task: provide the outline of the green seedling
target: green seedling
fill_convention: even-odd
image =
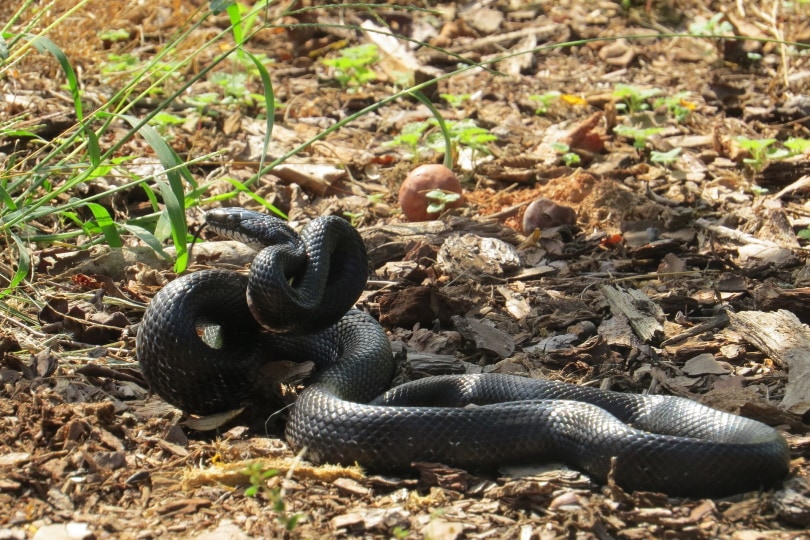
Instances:
[[[798,231],[797,236],[802,239],[805,240],[810,240],[810,228],[807,228],[802,230]]]
[[[461,198],[458,193],[438,189],[428,191],[425,195],[429,202],[427,209],[428,213],[436,214],[441,213],[445,209],[447,205],[457,201]]]
[[[215,92],[205,92],[192,95],[190,95],[184,98],[184,102],[195,107],[201,111],[207,107],[217,103],[220,101],[220,95]]]
[[[269,488],[267,485],[267,480],[278,475],[279,471],[275,469],[264,469],[260,463],[256,462],[248,465],[242,472],[248,477],[250,485],[245,491],[245,495],[249,497],[257,497],[260,493],[270,502],[273,509],[277,514],[278,521],[284,526],[287,531],[293,531],[303,516],[300,514],[290,514],[287,510],[283,495],[283,490],[279,487]]]
[[[457,122],[453,121],[446,121],[447,128],[451,144],[454,148],[461,147],[468,147],[488,155],[489,153],[486,143],[497,140],[497,136],[491,133],[486,129],[478,126],[473,119],[466,119]],[[438,152],[444,151],[445,145],[444,133],[437,132],[429,134],[426,140],[427,146]],[[436,124],[435,120],[431,118],[430,122]]]
[[[152,118],[150,124],[155,126],[158,130],[160,132],[165,135],[169,127],[175,125],[181,125],[186,122],[186,119],[182,117],[163,111],[161,111]]]
[[[347,211],[343,211],[343,215],[349,219],[352,227],[358,227],[362,222],[365,212],[361,211],[355,212]]]
[[[101,62],[101,73],[104,75],[110,75],[130,72],[137,68],[140,62],[137,56],[130,53],[119,54],[111,53],[107,55],[107,61]]]
[[[440,94],[440,97],[446,101],[451,107],[456,108],[460,107],[464,102],[470,99],[471,94],[467,93],[468,94],[461,94],[457,95],[453,94]]]
[[[405,125],[402,129],[401,133],[395,137],[390,141],[386,142],[383,146],[404,146],[408,148],[414,162],[418,161],[420,152],[419,145],[421,139],[424,133],[431,125],[428,121],[423,122],[413,122]]]
[[[399,135],[384,145],[389,146],[404,146],[408,147],[413,160],[417,161],[422,153],[431,150],[438,152],[446,152],[448,138],[453,155],[458,147],[467,147],[483,154],[489,154],[487,143],[497,140],[497,136],[491,133],[487,129],[480,127],[471,119],[459,121],[444,121],[446,131],[437,130],[425,135],[428,129],[439,125],[435,117],[426,121],[406,124]]]
[[[724,13],[717,13],[708,20],[704,21],[696,22],[689,25],[688,32],[693,35],[699,36],[724,35],[733,35],[734,31],[733,27],[731,24],[726,18]]]
[[[789,152],[784,149],[770,148],[777,140],[772,138],[764,139],[750,139],[739,135],[735,140],[744,149],[748,151],[750,157],[743,159],[743,162],[751,167],[755,172],[760,170],[768,160],[781,159],[788,156]]]
[[[375,194],[371,194],[367,195],[367,200],[368,200],[370,204],[379,204],[383,202],[385,195],[382,193],[373,193]]]
[[[647,139],[651,136],[662,131],[663,128],[652,127],[650,128],[640,128],[632,126],[618,125],[612,130],[618,135],[633,139],[633,146],[638,149],[646,149]]]
[[[687,98],[692,94],[688,92],[679,92],[672,96],[662,97],[655,100],[654,105],[656,109],[664,107],[671,116],[678,122],[682,122],[686,120],[691,113],[697,106]]]
[[[571,167],[576,166],[580,164],[581,160],[580,156],[570,150],[570,146],[564,143],[558,142],[552,145],[553,149],[560,154],[562,159],[566,166]]]
[[[810,153],[810,139],[798,138],[792,138],[787,139],[783,144],[788,150],[791,156],[806,154]]]
[[[377,46],[373,44],[367,44],[343,49],[339,57],[321,60],[323,64],[334,69],[333,75],[342,88],[356,88],[377,78],[376,74],[369,66],[377,62],[379,58]]]
[[[560,99],[562,94],[558,91],[550,91],[543,94],[530,95],[529,99],[539,102],[537,109],[535,109],[535,114],[539,115],[543,115],[547,114],[551,106]]]
[[[663,165],[668,167],[676,162],[683,149],[681,147],[677,147],[667,152],[651,151],[650,154],[650,162]]]
[[[110,42],[127,41],[130,37],[130,32],[124,29],[116,29],[114,30],[107,30],[99,32],[98,36],[101,40]]]
[[[217,72],[210,76],[210,81],[222,87],[225,97],[223,104],[242,104],[251,107],[265,99],[265,95],[251,92],[248,86],[249,75],[244,72],[235,72],[231,73],[221,72]]]
[[[617,100],[622,100],[616,103],[616,108],[627,112],[633,114],[644,111],[649,109],[649,105],[648,100],[663,93],[661,89],[656,88],[644,89],[629,85],[622,84],[618,84],[614,90],[612,96]]]

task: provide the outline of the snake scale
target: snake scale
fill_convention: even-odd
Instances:
[[[299,235],[279,219],[241,209],[216,209],[206,214],[207,227],[260,249],[247,276],[225,270],[205,270],[181,276],[161,289],[147,308],[137,336],[137,358],[152,389],[165,400],[189,413],[203,415],[235,409],[257,398],[258,369],[269,359],[313,360],[317,370],[296,401],[286,427],[286,437],[294,449],[306,448],[306,457],[314,462],[357,463],[371,470],[403,471],[416,461],[434,461],[483,471],[507,464],[560,460],[606,482],[609,474],[625,489],[662,491],[671,495],[725,495],[770,485],[788,474],[789,447],[777,430],[756,421],[715,410],[681,397],[625,394],[557,382],[502,374],[431,376],[388,390],[396,368],[388,339],[379,324],[367,314],[351,308],[365,286],[368,272],[366,250],[358,233],[341,217],[323,217],[313,220]],[[210,345],[199,335],[201,321],[220,327],[220,344]]]

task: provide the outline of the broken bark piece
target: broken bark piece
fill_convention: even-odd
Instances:
[[[452,320],[457,330],[464,338],[474,342],[476,348],[495,355],[500,358],[511,356],[515,349],[515,343],[513,338],[509,334],[480,321],[474,319],[457,316],[453,316]]]
[[[775,361],[788,368],[788,379],[782,404],[784,408],[796,414],[803,415],[810,410],[810,329],[801,323],[793,313],[784,310],[773,312],[749,311],[729,314],[730,326],[746,340],[765,353]]]
[[[726,375],[731,371],[727,363],[722,363],[717,361],[712,353],[702,353],[686,361],[683,367],[683,372],[687,375],[693,377],[704,375]]]
[[[607,300],[614,315],[626,317],[637,336],[646,343],[656,344],[660,343],[664,336],[663,325],[664,315],[659,306],[649,299],[645,293],[636,289],[630,289],[623,291],[608,284],[599,289]]]
[[[764,311],[773,311],[781,309],[785,309],[790,311],[799,318],[800,321],[806,324],[810,323],[810,287],[797,288],[793,289],[782,289],[770,283],[764,283],[755,289],[752,294],[756,303],[756,307]]]
[[[397,326],[405,328],[411,328],[417,323],[423,326],[429,326],[436,320],[445,323],[449,322],[452,316],[466,312],[470,305],[467,300],[449,297],[433,287],[421,286],[419,287],[412,287],[383,296],[380,300],[380,322],[385,326]]]

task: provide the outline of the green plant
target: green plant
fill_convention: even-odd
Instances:
[[[371,194],[367,195],[367,200],[368,200],[370,204],[378,204],[382,202],[383,202],[385,195],[382,193],[373,193],[375,194]]]
[[[485,143],[497,140],[497,137],[486,129],[479,126],[471,118],[459,121],[444,121],[444,129],[429,132],[430,127],[442,126],[436,118],[432,118],[426,121],[409,123],[405,125],[400,133],[384,145],[389,146],[406,146],[414,162],[418,161],[422,153],[430,150],[447,153],[448,143],[450,148],[450,156],[454,155],[458,147],[467,147],[484,154],[490,153]]]
[[[671,116],[678,122],[682,122],[686,120],[691,113],[697,106],[688,99],[692,92],[684,91],[686,92],[679,92],[671,96],[662,97],[655,100],[654,105],[656,109],[664,107]]]
[[[442,213],[448,204],[458,201],[460,198],[460,194],[449,191],[438,189],[428,191],[425,195],[429,202],[427,209],[428,213],[435,214]]]
[[[101,73],[107,75],[132,72],[140,63],[138,57],[131,53],[118,54],[112,53],[107,54],[107,61],[101,63]]]
[[[489,151],[485,143],[497,140],[497,136],[489,132],[488,130],[477,125],[473,119],[466,119],[459,121],[446,121],[450,142],[455,147],[468,147],[488,155]],[[431,148],[437,151],[443,151],[445,144],[445,134],[441,132],[429,133],[426,139],[426,145]],[[436,123],[432,118],[429,122]]]
[[[650,161],[653,163],[660,164],[668,167],[669,166],[676,162],[683,149],[681,147],[677,147],[667,152],[651,151],[650,154]]]
[[[646,148],[647,139],[651,136],[662,131],[663,128],[654,127],[646,128],[641,128],[633,126],[619,125],[612,130],[618,135],[633,139],[633,146],[638,149],[642,149]]]
[[[470,99],[471,94],[460,94],[458,95],[445,93],[438,95],[448,103],[451,107],[456,108],[460,107],[464,102]]]
[[[748,152],[750,157],[744,158],[743,162],[751,167],[755,172],[760,170],[768,160],[776,159],[780,159],[788,156],[789,154],[785,149],[770,148],[777,140],[772,138],[764,139],[750,139],[743,136],[739,136],[734,139],[740,147]]]
[[[205,20],[206,16],[167,37],[157,53],[145,60],[130,54],[112,55],[98,71],[109,74],[123,70],[127,76],[118,78],[125,85],[111,93],[103,103],[87,115],[77,75],[65,53],[45,35],[46,30],[70,20],[88,1],[80,0],[49,24],[44,32],[36,30],[44,11],[35,12],[28,22],[13,32],[9,30],[31,2],[27,2],[7,21],[2,33],[4,62],[0,66],[0,77],[7,77],[10,70],[32,50],[51,55],[58,62],[66,81],[64,87],[72,99],[76,124],[51,140],[42,140],[36,153],[20,153],[5,161],[0,179],[0,235],[14,265],[13,274],[0,291],[0,295],[8,295],[32,273],[28,247],[30,243],[64,242],[85,238],[77,250],[103,242],[112,247],[123,246],[122,234],[133,235],[168,259],[162,246],[167,237],[172,239],[176,250],[175,269],[181,272],[187,264],[189,236],[186,223],[186,209],[213,200],[204,198],[209,186],[197,181],[188,169],[198,162],[216,160],[216,153],[181,158],[152,124],[162,129],[180,120],[168,113],[171,104],[186,92],[191,86],[229,58],[242,44],[218,48],[222,53],[213,58],[206,57],[206,65],[187,80],[180,80],[183,68],[214,44],[220,42],[230,29],[223,31],[195,49],[179,52],[180,46]],[[141,137],[151,149],[160,164],[152,174],[127,174],[128,161],[118,156],[126,144]],[[115,214],[115,209],[102,201],[140,189],[153,210],[129,218]],[[124,179],[99,193],[79,195],[81,187],[114,171]],[[266,87],[262,99],[268,110],[267,137],[272,129],[273,105],[269,76],[263,66],[257,66]],[[140,118],[133,115],[133,107],[147,96],[166,95]],[[247,190],[247,185],[234,182],[234,190],[218,195],[216,199],[231,197]],[[2,126],[5,133],[21,133],[12,120]]]
[[[570,146],[566,144],[561,142],[557,142],[552,145],[555,151],[562,155],[561,157],[566,166],[571,167],[576,166],[580,164],[581,160],[580,156],[570,150]]]
[[[222,87],[226,98],[223,104],[243,104],[247,106],[252,106],[258,102],[262,102],[266,97],[262,94],[254,93],[250,91],[248,85],[249,75],[244,72],[218,72],[211,75],[210,81]]]
[[[260,462],[252,462],[242,471],[248,478],[250,486],[245,489],[245,495],[249,497],[256,497],[261,494],[271,505],[272,509],[276,512],[278,521],[288,531],[294,530],[303,515],[299,513],[291,514],[288,512],[282,488],[278,486],[271,488],[267,485],[267,481],[279,475],[279,471],[275,469],[264,469]]]
[[[366,213],[362,211],[354,212],[348,211],[344,211],[343,214],[345,217],[349,218],[351,225],[356,228],[361,224],[362,220]]]
[[[424,133],[431,125],[428,121],[422,122],[411,122],[402,127],[402,131],[390,141],[384,143],[384,146],[404,146],[408,148],[414,162],[417,162],[420,154],[419,145],[421,139]]]
[[[635,86],[623,84],[617,84],[612,94],[617,101],[616,108],[621,111],[625,111],[632,114],[644,111],[649,109],[649,105],[648,100],[661,94],[663,91],[657,88],[643,89]]]
[[[125,29],[112,29],[103,31],[98,34],[99,38],[105,41],[113,42],[122,41],[129,39],[130,35],[129,31]]]
[[[368,82],[376,79],[376,73],[369,66],[377,62],[379,58],[377,46],[373,44],[366,44],[342,49],[339,57],[321,60],[323,64],[333,68],[333,76],[343,88],[354,88],[359,87]]]
[[[810,139],[798,138],[791,137],[786,140],[783,144],[788,150],[790,156],[800,155],[810,153]]]
[[[543,94],[534,94],[529,96],[529,99],[539,102],[537,109],[535,109],[535,114],[542,115],[546,114],[553,103],[559,100],[562,94],[558,91],[550,91]]]
[[[733,35],[734,30],[732,25],[726,18],[725,13],[716,13],[708,20],[691,23],[688,28],[689,33],[697,36],[724,35]]]

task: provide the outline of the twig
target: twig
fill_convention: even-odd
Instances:
[[[659,346],[663,347],[676,344],[690,338],[716,328],[722,328],[728,325],[729,319],[728,314],[724,312],[719,315],[708,320],[664,341]]]
[[[759,239],[749,234],[720,225],[715,224],[703,218],[700,218],[695,221],[695,225],[700,228],[722,237],[730,238],[739,242],[746,244],[755,244],[764,246],[777,248],[782,247],[773,242]]]

